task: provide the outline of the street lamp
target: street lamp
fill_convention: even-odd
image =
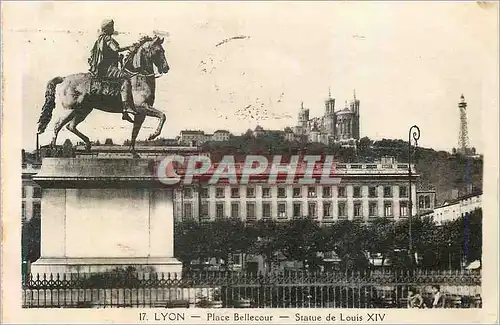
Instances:
[[[415,148],[418,144],[418,141],[420,137],[420,130],[417,125],[413,125],[409,130],[408,139],[408,163],[409,185],[409,252],[412,263],[413,263],[412,244],[412,204],[412,170],[411,163],[412,143],[412,137],[415,144]]]

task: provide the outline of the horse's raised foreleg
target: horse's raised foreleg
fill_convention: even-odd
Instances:
[[[135,115],[133,128],[132,130],[132,134],[130,147],[129,149],[132,154],[134,158],[140,158],[140,157],[135,150],[135,145],[138,134],[140,130],[145,119],[146,115],[142,113]]]
[[[148,138],[148,140],[152,140],[159,136],[166,120],[166,116],[163,112],[158,110],[151,106],[147,106],[146,115],[152,117],[156,117],[160,120],[159,121],[158,125],[154,133],[151,134]]]
[[[63,116],[57,121],[54,127],[54,133],[51,145],[52,148],[55,148],[57,141],[58,134],[64,125],[66,125],[70,120],[74,118],[75,112],[74,110],[70,110]]]
[[[76,135],[83,140],[86,146],[86,151],[90,151],[91,147],[91,143],[88,137],[82,133],[77,129],[78,124],[80,124],[89,114],[92,110],[93,109],[83,109],[83,110],[76,112],[75,113],[74,117],[68,125],[66,126],[68,130]]]

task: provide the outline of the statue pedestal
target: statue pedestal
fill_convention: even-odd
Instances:
[[[143,159],[90,159],[68,158],[44,158],[40,172],[33,179],[43,188],[41,208],[41,258],[32,264],[30,273],[51,273],[102,272],[117,268],[135,267],[138,272],[167,272],[180,277],[183,264],[173,257],[173,190],[155,180],[151,160]]]

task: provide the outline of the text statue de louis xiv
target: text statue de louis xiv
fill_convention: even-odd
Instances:
[[[61,91],[58,99],[65,112],[55,125],[51,146],[55,147],[58,134],[62,127],[66,126],[68,130],[76,135],[86,143],[86,150],[90,150],[91,143],[88,137],[77,129],[78,125],[95,109],[111,113],[122,113],[122,119],[133,123],[130,150],[134,157],[138,156],[135,150],[135,141],[146,116],[159,118],[159,123],[155,131],[147,138],[151,140],[159,136],[166,118],[165,114],[154,107],[155,95],[155,79],[169,71],[169,66],[165,57],[165,52],[162,46],[164,39],[156,34],[154,37],[144,36],[131,46],[121,47],[113,37],[116,33],[113,20],[104,20],[101,26],[101,32],[92,49],[91,56],[88,61],[90,66],[89,72],[69,75],[65,77],[55,77],[48,82],[45,95],[45,102],[38,123],[38,133],[43,133],[50,121],[56,104],[56,86],[60,84]],[[124,59],[119,53],[128,50],[128,54]],[[155,75],[154,66],[158,69],[159,75]]]

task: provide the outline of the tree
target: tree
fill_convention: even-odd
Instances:
[[[191,267],[191,262],[198,259],[202,259],[210,257],[209,252],[207,252],[207,247],[208,241],[203,232],[200,225],[193,221],[176,222],[174,229],[174,256],[182,261],[184,267],[189,270]]]
[[[113,142],[114,141],[110,138],[107,138],[105,141],[104,145],[114,145]]]
[[[370,265],[366,255],[367,250],[367,246],[366,242],[368,235],[366,228],[361,224],[347,220],[343,220],[334,224],[332,228],[332,235],[335,239],[334,250],[341,260],[341,267],[347,271],[355,269],[365,269]]]
[[[482,215],[482,209],[478,209],[469,214],[465,216],[464,221],[467,220],[468,227],[463,228],[468,229],[468,241],[467,250],[465,253],[468,264],[479,259],[480,263],[482,259],[482,251],[483,237],[482,230],[483,232]]]
[[[213,257],[224,261],[224,266],[227,270],[233,254],[249,251],[248,250],[255,238],[249,238],[247,230],[245,228],[245,224],[239,219],[221,219],[204,225],[210,233],[210,241],[209,246]]]
[[[73,151],[73,146],[72,142],[68,139],[66,139],[63,144],[62,147],[62,156],[68,158],[70,158],[74,156]]]
[[[282,253],[289,260],[296,260],[302,262],[304,270],[308,264],[311,269],[316,268],[320,261],[318,255],[321,250],[321,242],[320,229],[318,223],[309,218],[302,218],[289,221],[284,228],[280,237],[283,241],[281,245]]]
[[[367,230],[367,235],[368,235],[366,247],[372,253],[378,253],[382,255],[382,266],[384,266],[387,259],[394,256],[395,244],[394,237],[394,224],[392,221],[382,218],[380,218],[373,221],[369,226]]]
[[[25,261],[33,262],[40,258],[40,251],[41,229],[41,219],[38,217],[33,217],[28,221],[23,224],[22,231],[23,258]]]
[[[260,255],[264,257],[264,261],[267,270],[272,270],[274,263],[278,263],[277,254],[280,250],[282,245],[280,234],[281,229],[283,226],[273,221],[263,221],[261,220],[256,223],[247,227],[254,233],[253,237],[257,238],[252,244],[249,249],[251,253]]]

